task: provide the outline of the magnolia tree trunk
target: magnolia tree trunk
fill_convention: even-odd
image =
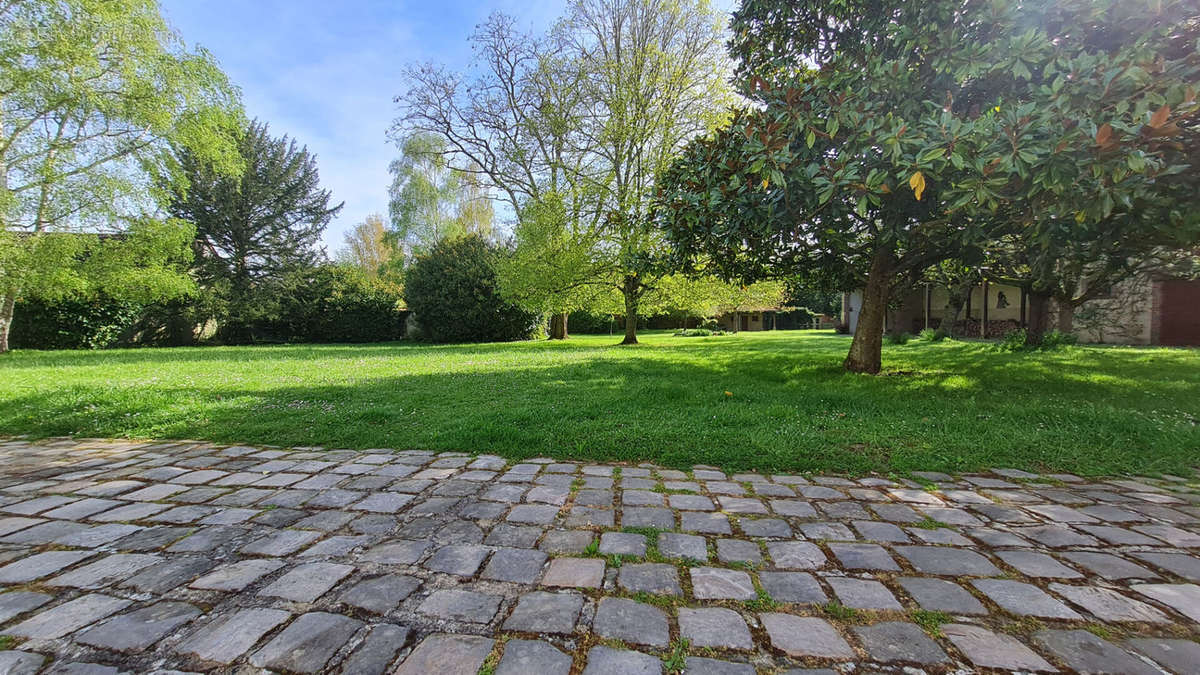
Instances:
[[[549,339],[556,340],[564,340],[568,338],[568,313],[562,312],[551,315],[550,324]]]
[[[637,277],[628,276],[623,281],[622,288],[625,304],[625,336],[620,344],[625,345],[639,344],[636,332],[637,328],[638,308],[640,296],[640,289]]]
[[[11,292],[4,294],[0,300],[0,353],[4,353],[10,350],[9,341],[9,337],[13,318],[16,296],[15,292]]]
[[[1071,333],[1073,330],[1074,306],[1067,301],[1058,301],[1057,324],[1057,330],[1062,333]]]
[[[1029,311],[1026,332],[1026,345],[1033,346],[1040,346],[1049,327],[1050,319],[1050,294],[1031,290],[1028,295]]]
[[[946,317],[939,328],[944,333],[952,337],[956,337],[955,326],[961,314],[965,304],[965,300],[960,296],[954,297],[952,296]]]
[[[866,285],[862,294],[862,303],[851,347],[843,365],[847,371],[860,373],[877,374],[881,369],[881,356],[883,333],[891,280],[891,258],[889,253],[877,253],[873,258]]]

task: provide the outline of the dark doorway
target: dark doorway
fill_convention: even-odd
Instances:
[[[1163,345],[1176,346],[1200,346],[1200,281],[1180,280],[1162,280],[1161,285],[1161,294],[1159,343]]]

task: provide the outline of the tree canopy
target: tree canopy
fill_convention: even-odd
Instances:
[[[186,147],[177,148],[176,156],[181,177],[164,186],[170,193],[167,209],[174,216],[196,225],[195,270],[198,281],[221,300],[219,333],[224,340],[238,342],[254,339],[249,333],[251,322],[274,303],[268,285],[296,269],[310,267],[325,257],[319,241],[329,221],[341,210],[342,204],[330,206],[330,192],[321,188],[315,157],[289,137],[272,137],[267,125],[254,120],[241,134],[238,147],[246,169],[236,177],[221,173]]]
[[[734,16],[731,49],[738,56],[744,94],[756,104],[739,110],[726,128],[689,146],[664,177],[659,213],[681,264],[710,263],[728,277],[748,280],[793,272],[846,288],[863,288],[863,307],[846,369],[878,373],[884,312],[892,289],[965,250],[1015,238],[1026,255],[1046,261],[1062,259],[1053,242],[1085,242],[1103,249],[1106,231],[1153,247],[1197,242],[1197,217],[1179,198],[1195,175],[1196,96],[1190,88],[1200,74],[1194,38],[1199,16],[1195,1],[1081,0],[1026,2],[955,0],[927,2],[825,0],[805,3],[747,0]]]
[[[371,279],[378,279],[389,271],[397,254],[382,216],[378,214],[371,214],[343,235],[344,248],[337,253],[337,260],[358,267]]]
[[[536,36],[519,33],[510,18],[494,14],[472,38],[478,57],[474,73],[455,73],[431,64],[408,69],[409,89],[397,99],[402,109],[392,131],[395,138],[415,130],[443,137],[449,163],[463,173],[478,175],[509,203],[519,224],[516,231],[517,262],[566,258],[550,265],[551,274],[509,274],[507,286],[519,278],[538,282],[515,294],[559,303],[551,310],[565,317],[586,285],[595,296],[621,292],[625,314],[635,317],[646,309],[640,303],[657,279],[670,271],[660,262],[664,242],[649,213],[655,178],[685,142],[715,126],[731,100],[726,82],[728,71],[718,16],[704,0],[625,0],[616,3],[576,0],[548,34]],[[626,342],[636,342],[636,320],[627,322]],[[547,221],[544,209],[553,202],[562,215]]]
[[[235,174],[241,169],[232,134],[240,122],[240,97],[206,51],[188,49],[165,23],[154,0],[15,0],[0,4],[0,352],[5,351],[14,305],[19,297],[88,297],[97,293],[173,296],[190,288],[177,263],[185,248],[174,248],[187,238],[187,225],[156,218],[150,174],[172,171],[167,145],[185,147],[223,173]]]
[[[447,161],[447,145],[443,137],[427,132],[418,132],[396,139],[402,153],[389,167],[393,180],[389,190],[389,209],[391,224],[389,237],[399,254],[401,267],[416,256],[430,251],[434,245],[445,239],[472,234],[488,239],[493,237],[494,211],[490,197],[474,173],[453,168]]]

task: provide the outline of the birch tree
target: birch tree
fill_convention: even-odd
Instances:
[[[87,297],[99,291],[130,295],[141,301],[177,296],[191,288],[179,260],[187,255],[188,225],[155,217],[151,172],[170,171],[167,143],[188,146],[224,171],[235,173],[240,169],[231,133],[240,119],[239,96],[207,52],[188,48],[164,21],[154,0],[11,0],[0,4],[0,352],[7,351],[14,307],[21,297]]]

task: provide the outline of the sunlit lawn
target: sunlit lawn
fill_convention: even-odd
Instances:
[[[1185,472],[1200,462],[1200,350],[1077,347],[1054,353],[1010,354],[976,342],[913,343],[885,347],[884,368],[899,373],[884,377],[847,375],[839,368],[850,339],[827,332],[780,332],[686,339],[663,333],[646,335],[638,347],[617,347],[612,336],[579,336],[568,341],[444,346],[400,344],[154,349],[89,352],[16,352],[0,358],[0,434],[204,439],[216,442],[361,448],[426,448],[498,453],[516,459],[540,455],[587,460],[650,461],[679,468],[702,462],[732,469],[847,471],[967,470],[1005,466],[1086,474],[1125,472]]]

